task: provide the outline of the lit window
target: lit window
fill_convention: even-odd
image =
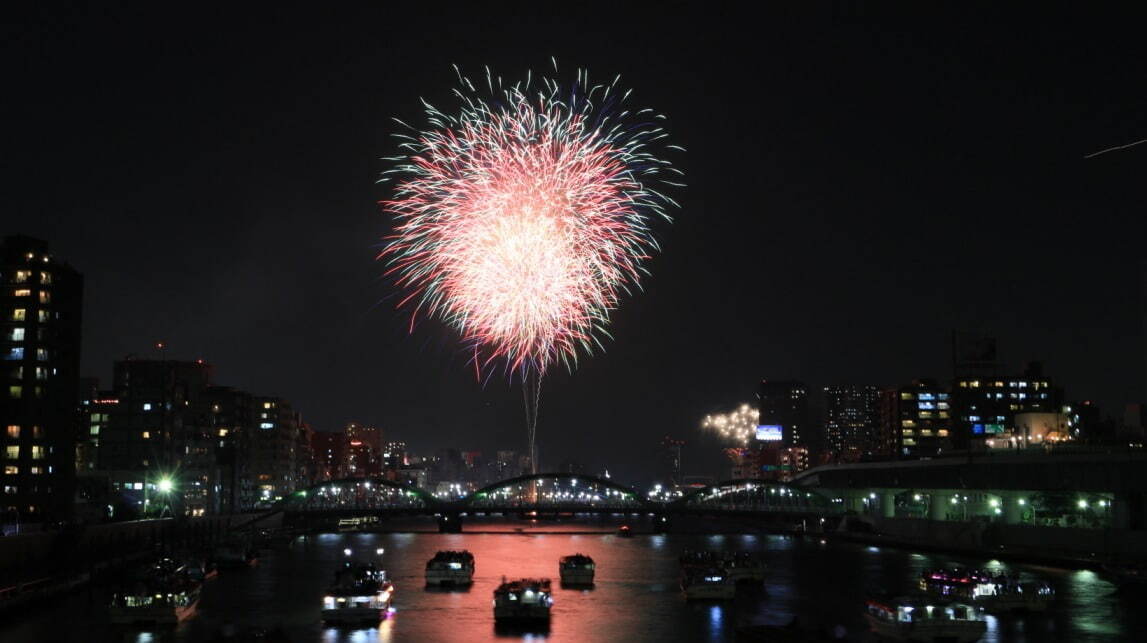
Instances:
[[[921,429],[920,434],[922,436],[929,437],[933,435],[933,431],[930,429]]]
[[[910,400],[915,398],[914,394],[910,392],[901,392],[900,397],[903,400]]]
[[[271,422],[264,422],[260,424],[260,428],[263,429],[270,429],[274,427],[274,424]]]
[[[42,427],[38,426],[32,426],[32,439],[43,439],[43,431]]]
[[[218,430],[218,437],[226,437],[228,434],[228,430],[224,428]]]
[[[937,433],[939,437],[946,437],[949,435],[949,431],[946,429],[939,429]]]
[[[47,369],[42,367],[36,367],[35,374],[35,378],[38,380],[46,380],[48,375]]]
[[[905,446],[913,446],[917,443],[914,439],[910,438],[904,438],[901,443]]]
[[[5,465],[4,470],[5,475],[19,475],[19,467],[14,465]]]
[[[20,449],[19,445],[10,445],[6,447],[6,458],[10,460],[15,460],[19,459]]]
[[[33,460],[40,460],[44,459],[46,452],[43,446],[33,445],[31,448],[31,456]]]
[[[18,297],[31,296],[31,289],[18,289],[13,292],[14,296]]]
[[[48,361],[48,350],[44,348],[36,348],[36,359],[39,361]]]
[[[10,341],[19,342],[25,340],[25,329],[22,327],[15,327],[10,330],[9,335]]]
[[[18,493],[16,485],[4,485],[4,494],[14,494]]]
[[[12,321],[22,322],[26,320],[26,309],[20,308],[13,310],[12,317]]]
[[[50,272],[41,271],[40,275],[42,284],[52,284],[52,276]]]
[[[907,429],[907,428],[902,430],[902,434],[906,436],[910,436],[914,435],[914,430],[912,429]]]
[[[24,347],[11,347],[5,357],[6,360],[22,360],[24,357]]]
[[[22,398],[23,387],[19,385],[11,385],[9,388],[9,397],[16,399]]]
[[[949,412],[947,411],[939,411],[938,413],[938,417],[942,419],[948,419],[949,417]]]
[[[30,469],[30,475],[39,475],[43,474],[43,467],[37,466],[31,466]]]
[[[918,414],[920,418],[924,419],[928,419],[933,417],[934,413],[931,411],[920,411]]]
[[[264,402],[263,407],[264,409],[268,409],[272,408],[272,403],[270,402]]]
[[[20,270],[15,273],[15,283],[23,283],[27,282],[30,275],[30,271]]]
[[[100,432],[100,426],[98,425],[92,425],[90,428],[90,435],[94,436],[98,436]]]
[[[10,438],[19,438],[21,430],[19,425],[7,425],[7,436]]]
[[[49,304],[51,300],[51,294],[47,291],[40,290],[39,293],[39,300],[40,304]]]
[[[143,432],[142,433],[142,438],[145,439],[150,439],[150,432],[146,431],[145,431]]]
[[[143,411],[148,411],[152,410],[152,404],[150,403],[143,403],[142,407]]]
[[[38,321],[42,323],[47,322],[49,318],[49,312],[42,309],[38,311]]]

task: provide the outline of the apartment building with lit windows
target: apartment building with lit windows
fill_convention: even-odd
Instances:
[[[882,397],[881,406],[882,433],[886,442],[886,451],[895,457],[908,458],[937,455],[953,449],[951,396],[948,390],[929,379],[919,379],[909,385],[886,391]]]
[[[0,362],[3,378],[0,393],[0,494],[0,510],[7,521],[38,522],[70,516],[75,479],[74,472],[77,392],[80,352],[83,279],[77,271],[57,259],[49,250],[47,242],[23,236],[7,236],[0,245]]]
[[[971,376],[957,377],[952,387],[953,405],[956,411],[954,428],[960,448],[976,448],[982,445],[985,441],[1016,433],[1015,419],[1018,414],[1029,413],[1058,413],[1063,409],[1064,401],[1063,389],[1053,385],[1050,379],[1044,376],[1041,363],[1035,362],[1029,364],[1021,376]]]

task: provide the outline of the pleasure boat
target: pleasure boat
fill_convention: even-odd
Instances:
[[[623,525],[619,527],[617,535],[624,538],[629,538],[633,536],[632,530],[629,525]]]
[[[992,612],[1025,611],[1045,611],[1054,596],[1054,591],[1048,583],[1040,581],[1021,582],[1003,575],[995,575],[979,570],[953,569],[948,570],[940,569],[924,572],[920,582],[921,589],[935,596],[969,602]]]
[[[386,572],[379,569],[372,563],[353,563],[348,561],[336,572],[333,584],[328,589],[323,598],[321,614],[323,621],[329,623],[358,623],[366,621],[378,622],[386,617],[390,607],[394,589],[392,583],[387,580]]]
[[[900,641],[970,643],[980,640],[986,632],[987,626],[982,609],[965,603],[940,601],[930,597],[868,600],[865,618],[873,632],[879,637]]]
[[[590,557],[579,553],[574,555],[562,557],[559,562],[560,579],[563,585],[582,585],[586,586],[593,585],[595,573],[595,561]]]
[[[766,575],[766,564],[758,557],[746,552],[727,553],[721,560],[721,566],[734,582],[746,582],[759,583],[764,582]]]
[[[694,568],[685,570],[682,575],[681,586],[687,600],[730,600],[736,597],[736,582],[722,569],[718,567]]]
[[[548,620],[553,602],[551,590],[551,581],[547,579],[522,579],[514,581],[508,581],[504,580],[494,592],[493,603],[495,620],[499,622],[530,621],[541,621]]]
[[[176,624],[194,615],[199,598],[200,584],[189,578],[185,567],[171,559],[165,558],[147,568],[133,580],[114,594],[109,609],[109,621],[114,624],[154,623],[159,624]]]
[[[427,562],[425,574],[427,586],[443,587],[466,586],[471,585],[475,568],[474,557],[469,551],[438,551],[434,557]]]

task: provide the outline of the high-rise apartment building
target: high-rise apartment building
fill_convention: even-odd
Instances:
[[[957,377],[952,388],[952,402],[956,415],[954,425],[954,443],[957,448],[968,448],[989,439],[994,439],[1016,433],[1015,416],[1022,413],[1037,413],[1060,412],[1064,402],[1062,389],[1053,386],[1050,380],[1042,374],[1042,366],[1037,362],[1030,363],[1022,376],[971,376]]]
[[[347,462],[349,447],[349,441],[344,431],[315,431],[311,438],[311,447],[315,460],[318,480],[332,480],[347,477]]]
[[[809,438],[810,422],[809,411],[808,390],[804,383],[797,381],[775,381],[763,380],[760,384],[757,395],[759,414],[759,424],[764,425],[777,425],[781,426],[782,443],[784,447],[804,446]]]
[[[922,379],[915,381],[910,385],[886,393],[881,399],[882,434],[888,448],[898,457],[908,457],[933,456],[952,449],[952,416],[950,395],[947,389],[940,386],[933,380]]]
[[[23,236],[8,236],[0,246],[0,365],[2,380],[0,392],[0,445],[0,511],[30,522],[66,517],[71,513],[75,476],[76,405],[78,392],[83,281],[79,272],[52,256],[46,242]]]
[[[825,440],[829,449],[839,458],[854,460],[877,453],[880,449],[880,388],[873,385],[835,385],[824,387],[824,420]]]

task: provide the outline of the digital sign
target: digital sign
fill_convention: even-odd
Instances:
[[[756,439],[759,441],[778,441],[782,440],[782,425],[758,425],[756,431]]]

